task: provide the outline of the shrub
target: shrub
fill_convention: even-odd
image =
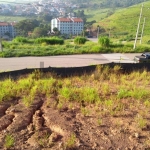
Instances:
[[[98,42],[102,47],[109,47],[110,43],[110,41],[108,37],[99,37]]]
[[[91,50],[95,52],[96,53],[100,52],[101,47],[98,45],[94,45],[96,46],[93,46]]]
[[[88,40],[87,39],[83,37],[79,37],[79,36],[75,38],[74,41],[75,44],[86,44],[84,43]]]
[[[36,44],[40,44],[44,43],[52,45],[59,44],[60,45],[64,44],[64,40],[60,38],[56,37],[51,37],[53,38],[37,38],[35,41]]]
[[[12,147],[13,146],[15,141],[14,142],[14,137],[13,136],[8,134],[7,136],[6,134],[4,146],[8,149]]]
[[[17,42],[28,43],[28,40],[26,38],[22,37],[15,37],[17,38],[13,39],[13,42]]]

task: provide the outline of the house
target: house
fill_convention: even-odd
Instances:
[[[84,26],[83,20],[80,18],[72,17],[68,17],[70,18],[56,18],[51,20],[51,32],[54,32],[53,29],[56,28],[62,33],[60,34],[64,34],[71,35],[69,34],[76,35],[81,34],[83,30]]]
[[[4,37],[14,38],[16,36],[16,32],[14,27],[15,23],[1,22],[0,23],[0,38],[4,38],[2,37],[6,38]]]

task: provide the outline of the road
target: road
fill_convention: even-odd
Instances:
[[[56,56],[38,57],[24,57],[4,58],[0,58],[0,72],[7,71],[18,70],[28,68],[41,68],[45,67],[45,68],[50,66],[53,67],[76,67],[92,65],[110,63],[110,62],[121,63],[134,63],[133,60],[134,56],[137,55],[141,55],[139,54],[127,54],[114,53],[110,54],[91,54],[73,55],[66,55]]]

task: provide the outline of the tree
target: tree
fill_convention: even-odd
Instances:
[[[98,42],[102,47],[109,47],[110,43],[110,39],[107,37],[99,37]]]
[[[49,14],[44,14],[46,13],[39,15],[38,19],[42,21],[43,23],[43,21],[48,22],[50,22],[52,20],[52,16]]]
[[[39,26],[39,22],[35,19],[25,19],[27,20],[23,20],[19,22],[15,25],[15,27],[17,31],[18,34],[19,32],[19,35],[23,36],[27,36],[29,31],[33,31],[35,27],[38,27]]]
[[[54,27],[53,29],[53,33],[54,31],[55,35],[59,35],[60,34],[60,30],[59,32],[58,28]]]
[[[35,39],[36,38],[43,36],[47,36],[47,30],[44,28],[36,27],[33,32],[32,35]]]

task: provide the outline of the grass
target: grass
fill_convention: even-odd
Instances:
[[[32,104],[37,98],[42,96],[43,100],[46,100],[47,104],[46,103],[47,107],[52,107],[60,113],[64,113],[64,108],[66,108],[73,112],[77,109],[80,114],[83,118],[88,120],[93,116],[94,123],[98,128],[107,125],[107,119],[113,121],[112,124],[113,125],[126,128],[126,126],[129,122],[129,126],[133,127],[135,132],[141,135],[146,134],[140,132],[147,132],[149,125],[149,112],[150,102],[149,89],[150,83],[148,82],[150,79],[150,72],[144,69],[138,71],[134,71],[129,73],[122,73],[122,68],[117,65],[111,68],[107,66],[99,65],[94,72],[90,74],[76,75],[65,77],[61,77],[51,73],[43,73],[36,70],[32,73],[16,80],[7,79],[0,81],[0,85],[5,90],[0,90],[1,100],[1,104],[3,101],[7,101],[19,98],[26,107],[32,107]],[[63,142],[64,149],[72,149],[76,147],[77,140],[76,135],[72,134],[64,144]],[[48,143],[49,135],[45,134],[46,135],[38,138],[38,142],[41,147],[50,146],[54,144],[53,142]],[[13,146],[14,142],[10,134],[5,141],[5,147]]]
[[[0,57],[14,57],[33,56],[46,56],[65,55],[79,54],[83,54],[110,53],[134,53],[149,52],[150,50],[150,45],[143,44],[139,46],[137,45],[135,50],[133,50],[133,43],[131,44],[126,43],[124,44],[119,44],[112,41],[110,43],[109,47],[104,47],[97,43],[93,43],[92,41],[88,41],[84,44],[80,45],[78,45],[67,40],[65,42],[63,45],[47,45],[49,44],[44,45],[36,43],[34,43],[34,40],[28,39],[26,43],[18,42],[14,42],[15,40],[11,42],[4,41],[2,42],[3,46],[3,52],[0,52]]]
[[[6,22],[4,21],[8,22],[12,22],[17,21],[17,22],[25,19],[32,19],[33,17],[24,16],[25,17],[21,16],[8,16],[0,15],[0,20]],[[35,18],[35,15],[34,17]]]
[[[8,149],[12,147],[13,147],[15,140],[14,142],[14,137],[12,135],[8,134],[7,134],[5,138],[5,140],[4,147]]]
[[[23,104],[27,107],[30,107],[36,98],[40,96],[47,100],[47,106],[60,110],[67,107],[70,109],[74,109],[74,107],[78,105],[79,110],[84,117],[88,117],[94,114],[96,117],[96,124],[100,126],[103,122],[104,117],[117,117],[126,116],[127,113],[132,113],[132,115],[133,121],[137,126],[137,130],[142,129],[147,127],[150,102],[149,89],[150,83],[148,82],[150,79],[150,72],[144,69],[138,71],[134,71],[129,73],[122,73],[122,69],[118,66],[111,68],[107,66],[99,65],[95,71],[91,74],[84,74],[80,76],[76,75],[64,78],[59,77],[50,73],[41,73],[37,70],[31,74],[27,76],[14,81],[10,79],[5,79],[4,81],[0,81],[0,85],[3,90],[0,90],[0,102],[7,101],[17,98],[21,99]],[[68,146],[74,145],[74,138],[72,137],[68,142]],[[52,102],[50,99],[52,96],[54,99]],[[131,112],[135,110],[134,114]]]
[[[135,5],[125,8],[114,8],[110,9],[104,8],[94,8],[96,9],[90,8],[86,8],[85,7],[84,12],[87,18],[87,22],[89,22],[94,20],[97,22],[93,24],[91,28],[93,30],[97,30],[97,26],[98,24],[101,28],[105,29],[106,34],[110,34],[110,36],[111,40],[119,42],[121,40],[125,41],[128,40],[133,44],[136,32],[140,14],[142,3]],[[144,28],[144,32],[142,40],[142,44],[147,44],[150,39],[149,29],[150,30],[149,24],[150,22],[148,18],[150,17],[149,9],[150,5],[150,2],[149,1],[145,2],[141,2],[144,4],[140,25],[138,38],[139,37],[140,39],[141,36],[142,28],[145,16],[146,20]],[[107,15],[111,12],[113,13],[111,15]],[[140,47],[139,41],[139,39],[137,43]],[[99,2],[94,2],[97,3],[101,3]],[[101,32],[100,35],[102,34]]]
[[[111,33],[111,38],[121,38],[122,35],[122,38],[127,38],[127,35],[132,35],[134,39],[135,37],[135,36],[137,28],[140,12],[141,8],[141,4],[140,4],[130,7],[126,8],[117,10],[114,14],[104,19],[99,21],[99,25],[104,28],[105,28],[106,31]],[[139,31],[139,37],[141,36],[140,34],[142,30],[143,23],[144,17],[149,17],[149,11],[148,7],[150,6],[150,2],[145,2],[144,4],[141,21]],[[149,20],[147,18],[146,21],[144,29],[144,33],[142,41],[142,43],[146,43],[148,42],[150,38],[149,29],[150,29],[148,25],[149,24]],[[137,43],[139,44],[139,40]]]
[[[67,140],[65,144],[65,149],[73,149],[75,147],[76,141],[76,136],[73,132]]]
[[[136,115],[135,120],[139,128],[141,129],[145,128],[147,124],[147,120],[145,119],[141,116],[137,116]]]

